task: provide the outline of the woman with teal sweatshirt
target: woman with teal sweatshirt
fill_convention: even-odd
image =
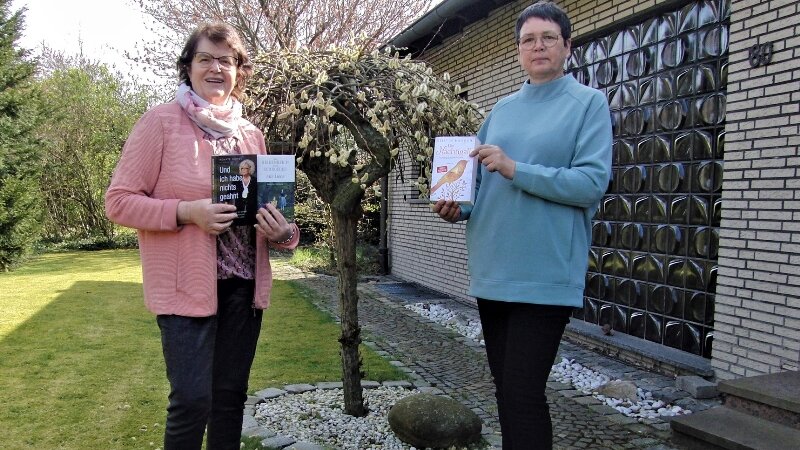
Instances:
[[[520,64],[529,77],[518,92],[497,102],[478,132],[482,144],[472,153],[481,162],[473,207],[440,200],[433,208],[446,221],[466,220],[470,284],[469,293],[477,298],[490,368],[494,379],[504,449],[552,449],[552,428],[544,387],[572,309],[582,306],[593,215],[607,187],[610,176],[612,134],[609,108],[603,93],[579,84],[572,76],[564,76],[564,63],[570,52],[571,23],[563,10],[551,2],[539,2],[525,9],[517,19],[516,33]]]

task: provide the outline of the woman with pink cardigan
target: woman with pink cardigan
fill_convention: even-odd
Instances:
[[[255,226],[232,226],[236,206],[211,203],[211,156],[223,154],[266,154],[263,133],[244,118],[239,98],[252,68],[239,35],[228,24],[202,24],[190,36],[177,62],[180,81],[175,101],[154,107],[143,115],[129,135],[106,196],[106,214],[115,223],[137,229],[143,270],[144,297],[147,308],[157,316],[170,390],[163,449],[200,450],[207,429],[207,450],[239,449],[243,411],[250,371],[261,326],[262,312],[269,304],[272,280],[268,248],[293,249],[299,241],[299,231],[271,204],[259,209]]]

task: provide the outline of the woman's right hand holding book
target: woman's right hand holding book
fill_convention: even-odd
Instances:
[[[177,213],[177,220],[179,225],[190,224],[196,225],[206,232],[213,235],[218,235],[228,230],[231,225],[233,220],[237,217],[235,205],[223,203],[212,203],[210,198],[191,201],[182,201],[178,204]]]
[[[432,210],[441,218],[446,221],[453,223],[457,222],[459,220],[461,213],[460,205],[456,201],[440,199],[436,203],[432,205]]]

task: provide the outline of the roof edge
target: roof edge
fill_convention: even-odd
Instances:
[[[424,38],[431,39],[438,33],[438,29],[449,20],[458,18],[463,21],[463,27],[479,20],[470,14],[463,14],[479,5],[485,10],[488,2],[491,11],[515,0],[444,0],[397,35],[390,39],[385,46],[400,48],[419,47],[414,45]]]

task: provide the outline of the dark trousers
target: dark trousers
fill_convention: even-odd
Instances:
[[[547,380],[556,356],[561,338],[573,308],[561,306],[539,305],[477,299],[489,365],[496,388],[496,396],[504,450],[552,449],[552,426],[545,391]]]
[[[156,320],[160,328],[167,375],[171,388],[165,429],[164,450],[200,450],[207,426],[207,450],[231,450],[240,448],[243,409],[247,397],[248,379],[261,327],[262,311],[253,309],[254,284],[252,280],[231,279],[218,281],[218,311],[216,316],[197,318],[172,315],[159,315]]]

